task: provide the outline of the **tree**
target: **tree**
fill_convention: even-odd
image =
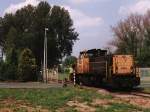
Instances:
[[[6,81],[11,80],[12,81],[13,80],[17,80],[17,67],[14,63],[10,63],[2,61],[0,61],[0,80],[5,81],[3,80],[8,80]]]
[[[150,12],[149,10],[145,16],[144,14],[143,20],[144,30],[144,34],[143,32],[144,37],[143,41],[145,41],[143,43],[142,54],[140,58],[139,58],[141,62],[142,67],[143,66],[147,66],[145,67],[150,66],[150,57],[149,59],[150,55]]]
[[[116,48],[117,46],[117,51],[118,53],[133,54],[135,56],[137,55],[139,44],[140,46],[141,40],[140,42],[141,36],[140,36],[141,34],[143,29],[140,29],[144,26],[141,25],[142,19],[140,15],[132,15],[130,16],[126,19],[124,21],[120,21],[116,27],[112,27],[112,30],[116,39],[112,42],[112,46],[113,44]]]
[[[128,17],[124,20],[119,22],[116,27],[112,27],[112,30],[114,34],[115,39],[111,43],[111,45],[115,46],[117,49],[116,48],[116,53],[127,54],[132,54],[135,58],[137,61],[139,65],[144,66],[148,66],[150,65],[149,61],[150,61],[149,57],[150,47],[150,20],[150,12],[146,12],[148,13],[145,15],[141,15],[133,14]]]
[[[0,46],[1,46],[3,42],[2,42],[4,38],[3,37],[2,32],[3,34],[3,25],[2,27],[3,22],[3,18],[0,17]]]
[[[76,64],[77,60],[78,59],[74,56],[69,56],[65,58],[63,65],[67,67],[72,67],[72,65]]]
[[[44,30],[46,27],[50,30],[47,32],[48,44],[48,66],[51,67],[54,65],[59,63],[62,58],[66,56],[71,54],[74,43],[78,38],[78,34],[75,30],[73,26],[73,22],[68,11],[63,8],[59,6],[55,6],[51,7],[47,2],[40,2],[38,6],[34,7],[30,5],[27,6],[19,10],[14,14],[6,14],[0,21],[1,27],[2,25],[2,31],[0,27],[0,44],[4,47],[4,51],[8,54],[9,50],[6,50],[12,48],[8,43],[12,42],[10,44],[15,46],[13,47],[17,53],[18,54],[20,54],[24,48],[28,48],[31,49],[36,59],[36,62],[39,68],[40,68],[43,57]],[[9,34],[13,34],[12,36]],[[15,36],[13,35],[18,34]]]
[[[6,62],[2,62],[4,63],[0,66],[1,70],[0,71],[2,75],[1,75],[3,80],[16,80],[17,78],[17,70],[18,58],[18,54],[16,49],[17,39],[17,32],[15,28],[13,27],[11,27],[7,35],[6,36],[7,39],[6,40],[4,44],[3,44],[5,48],[6,56],[7,57]]]
[[[17,56],[17,54],[18,56],[17,51],[16,47],[18,42],[17,38],[18,40],[17,36],[17,32],[15,28],[13,27],[11,27],[7,35],[6,36],[6,40],[4,44],[6,55],[7,59],[7,63],[13,64],[12,63],[17,65],[17,63],[18,59],[16,58],[18,58]]]
[[[24,49],[21,53],[19,57],[18,68],[18,73],[20,80],[25,81],[31,81],[36,80],[37,76],[36,75],[36,69],[37,65],[36,67],[36,62],[35,58],[34,58],[31,50],[26,48],[27,49]]]

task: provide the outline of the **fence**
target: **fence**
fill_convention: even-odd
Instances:
[[[65,79],[69,80],[69,74],[65,73],[60,73],[59,74],[58,69],[48,69],[47,72],[47,76],[43,76],[44,81],[46,82],[46,78],[48,82],[53,81],[57,82],[61,82]],[[43,75],[42,72],[41,75]]]
[[[140,68],[140,71],[141,81],[146,82],[150,82],[150,68]]]
[[[150,77],[150,68],[140,68],[140,73],[141,77]]]
[[[48,69],[47,78],[48,81],[52,81],[53,80],[58,81],[59,79],[59,75],[58,77],[59,73],[58,75],[58,69]]]
[[[44,82],[53,80],[57,81],[59,79],[58,76],[58,71],[55,69],[47,69],[47,74],[43,74],[43,71],[41,71],[41,75],[43,80],[44,80]]]

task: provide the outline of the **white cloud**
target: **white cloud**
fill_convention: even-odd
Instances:
[[[15,13],[18,9],[22,9],[21,8],[30,4],[34,6],[36,6],[41,2],[39,1],[44,1],[42,0],[24,0],[24,1],[17,4],[12,4],[4,11],[4,15],[6,13]]]
[[[72,55],[78,56],[79,52],[83,50],[83,49],[100,48],[102,44],[98,44],[101,42],[98,41],[101,36],[103,37],[100,32],[102,24],[103,26],[104,24],[104,20],[100,17],[96,17],[90,16],[86,14],[80,10],[71,8],[72,7],[67,6],[63,6],[64,8],[68,10],[74,22],[74,25],[76,29],[79,33],[80,34],[79,36],[80,40],[74,45],[73,49],[73,53]],[[104,40],[107,40],[105,37]],[[103,44],[104,46],[104,42],[102,42]],[[101,39],[103,40],[102,37]],[[105,29],[104,27],[103,29]],[[85,41],[86,39],[86,43]]]
[[[149,8],[150,10],[150,0],[136,0],[138,1],[134,4],[126,6],[121,6],[119,12],[119,14],[123,15],[127,15],[132,13],[145,14],[146,13]]]
[[[79,4],[89,2],[92,0],[70,0],[71,3]]]
[[[101,23],[102,25],[104,21],[103,20],[101,17],[95,17],[86,15],[86,14],[79,10],[70,8],[69,6],[64,6],[66,10],[67,9],[70,13],[71,17],[74,21],[74,24],[77,29],[81,29],[89,27],[96,27],[101,25]]]
[[[71,3],[76,4],[80,4],[92,2],[92,3],[95,2],[102,2],[111,1],[109,0],[67,0]]]
[[[94,27],[99,26],[103,23],[103,19],[100,17],[95,17],[89,16],[84,13],[81,11],[77,9],[74,9],[68,6],[61,6],[63,7],[69,11],[72,19],[73,19],[75,27],[79,29],[85,28],[88,27]],[[40,1],[45,1],[43,0],[24,0],[24,1],[17,4],[12,4],[4,11],[4,15],[6,13],[15,13],[17,10],[22,8],[23,7],[28,5],[29,4],[30,4],[34,6],[38,5]],[[91,1],[89,0],[73,0],[76,1]]]

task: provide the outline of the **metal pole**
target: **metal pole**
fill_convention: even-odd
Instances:
[[[45,32],[44,43],[44,56],[43,69],[43,77],[46,79],[44,79],[46,83],[47,81],[47,36],[46,31],[48,31],[48,28],[45,28]]]
[[[45,53],[45,36],[44,39],[44,55],[43,68],[43,75],[44,83],[46,81],[45,70],[45,58],[46,60]]]
[[[45,31],[46,29],[45,34],[45,42],[46,40],[45,46],[45,50],[46,48],[45,54],[46,56],[45,55],[46,59],[45,65],[46,73],[46,82],[48,82],[48,78],[47,69],[47,33],[46,32],[48,29],[46,27]]]

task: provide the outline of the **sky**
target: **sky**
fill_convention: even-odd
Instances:
[[[150,9],[150,0],[46,0],[44,1],[48,1],[50,5],[58,5],[63,7],[69,11],[74,23],[74,26],[79,34],[79,39],[75,44],[73,48],[73,52],[72,55],[78,56],[79,52],[83,50],[86,50],[95,48],[99,48],[103,49],[109,46],[109,42],[114,39],[113,38],[113,33],[111,29],[111,26],[116,26],[117,22],[124,19],[130,14],[132,13],[145,14],[148,9]],[[39,2],[44,0],[1,0],[0,7],[0,16],[4,16],[5,13],[13,13],[17,10],[29,4],[36,6]]]

